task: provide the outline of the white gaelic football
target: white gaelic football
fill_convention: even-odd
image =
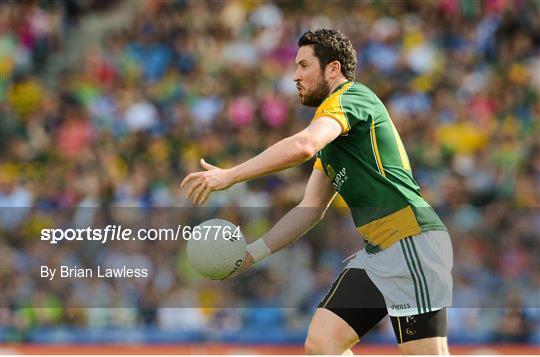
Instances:
[[[230,222],[220,219],[210,219],[193,228],[190,239],[188,239],[187,248],[188,259],[195,270],[205,277],[216,280],[227,278],[240,268],[246,255],[247,245],[239,227]]]

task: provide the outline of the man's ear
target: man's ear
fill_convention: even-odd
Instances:
[[[326,68],[328,76],[331,78],[338,76],[341,72],[341,65],[339,61],[336,60],[329,62]]]

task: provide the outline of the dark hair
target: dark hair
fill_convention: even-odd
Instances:
[[[341,71],[348,80],[354,80],[355,76],[356,60],[356,52],[350,40],[344,34],[337,30],[333,29],[319,29],[314,32],[310,31],[305,32],[300,38],[298,42],[298,47],[309,45],[313,45],[314,55],[319,59],[321,70],[325,68],[328,63],[336,60],[340,62],[341,66]]]

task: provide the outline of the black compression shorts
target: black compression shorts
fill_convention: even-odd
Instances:
[[[363,269],[348,268],[344,270],[335,281],[328,293],[318,307],[328,309],[337,315],[353,328],[360,339],[388,314],[383,296]],[[446,308],[435,311],[416,315],[399,317],[390,317],[393,327],[397,342],[401,344],[409,341],[438,336],[443,337],[447,335],[447,315]]]

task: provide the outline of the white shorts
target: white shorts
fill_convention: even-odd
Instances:
[[[448,232],[441,230],[433,230],[400,240],[386,249],[374,254],[367,253],[364,249],[358,252],[348,263],[346,268],[355,268],[364,269],[369,277],[384,297],[389,316],[409,316],[434,311],[451,306],[453,282],[451,272],[453,264],[453,254],[451,241]]]

